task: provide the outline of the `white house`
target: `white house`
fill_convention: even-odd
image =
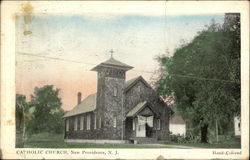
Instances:
[[[234,128],[235,136],[241,136],[241,124],[240,117],[234,117]]]
[[[178,135],[185,136],[186,134],[186,124],[182,117],[178,115],[173,115],[170,120],[169,124],[169,128],[170,132],[172,132],[173,135]]]

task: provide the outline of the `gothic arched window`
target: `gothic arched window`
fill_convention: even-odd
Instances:
[[[113,122],[113,127],[116,128],[117,124],[117,120],[115,115]]]
[[[118,93],[117,87],[114,87],[114,96],[117,96],[117,91]]]

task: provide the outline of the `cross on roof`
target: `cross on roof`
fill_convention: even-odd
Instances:
[[[114,52],[112,48],[110,52],[111,53],[111,57],[112,59],[113,55]]]

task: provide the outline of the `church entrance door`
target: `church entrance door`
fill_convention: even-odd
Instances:
[[[138,124],[136,128],[136,137],[146,137],[146,125],[144,124]]]
[[[152,137],[153,133],[152,135],[153,129],[153,127],[150,127],[147,123],[146,126],[146,137]]]
[[[137,118],[138,116],[138,121],[136,129],[136,137],[150,137],[152,136],[153,122],[153,116],[146,116],[138,115]]]

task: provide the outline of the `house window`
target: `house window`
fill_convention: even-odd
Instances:
[[[161,128],[161,120],[159,119],[157,119],[157,130],[160,130]]]
[[[117,123],[116,125],[117,121],[116,123],[117,119],[118,118],[114,117],[113,126],[115,129],[116,127]]]
[[[117,89],[118,88],[114,87],[114,96],[117,96]]]
[[[132,126],[133,124],[133,130],[135,130],[135,121],[134,118],[132,124],[133,122]]]
[[[240,123],[238,123],[238,127],[240,130]]]
[[[83,130],[84,126],[84,117],[82,116],[80,120],[80,130]]]
[[[90,130],[90,126],[91,116],[89,113],[87,116],[87,130]]]
[[[101,116],[99,119],[99,128],[101,128]]]
[[[75,117],[74,125],[74,129],[76,132],[77,129],[78,119],[79,118]]]
[[[69,131],[69,119],[66,119],[66,131]]]
[[[96,119],[96,113],[94,116],[94,129],[96,129],[96,122],[97,124]]]

